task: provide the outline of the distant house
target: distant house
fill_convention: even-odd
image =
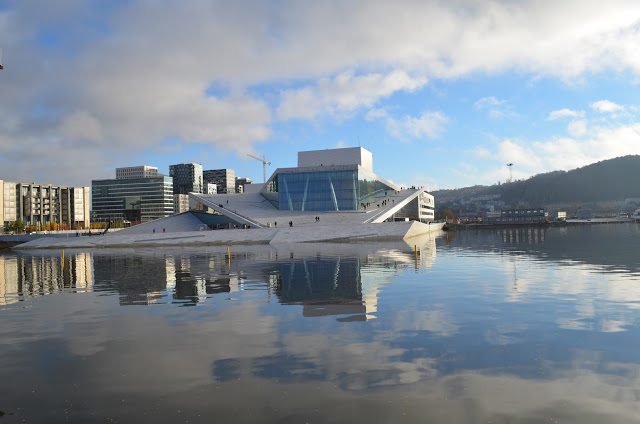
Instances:
[[[567,212],[565,211],[556,211],[553,216],[556,220],[562,221],[566,220],[567,216]]]

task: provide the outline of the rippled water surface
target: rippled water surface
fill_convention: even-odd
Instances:
[[[281,422],[286,423],[368,422],[517,423],[634,423],[640,420],[640,228],[622,224],[567,228],[465,231],[417,240],[418,257],[407,243],[235,247],[227,258],[226,249],[198,248],[20,252],[0,252],[0,423],[96,422],[139,423]]]

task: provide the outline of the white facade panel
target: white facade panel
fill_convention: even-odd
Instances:
[[[16,183],[4,182],[3,197],[2,208],[4,217],[0,220],[0,224],[6,221],[11,222],[16,221],[18,216],[17,209],[18,205],[16,201],[17,197],[17,193],[16,189],[17,185]]]
[[[73,188],[74,192],[74,221],[84,221],[85,218],[84,213],[84,192],[83,188]]]
[[[338,165],[359,165],[368,171],[373,172],[373,164],[372,153],[361,147],[356,147],[352,148],[345,148],[298,152],[298,167],[312,167]]]

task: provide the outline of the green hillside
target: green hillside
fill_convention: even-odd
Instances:
[[[503,202],[505,207],[513,207],[518,203],[534,207],[564,204],[585,204],[620,201],[630,198],[640,198],[640,155],[630,155],[596,163],[580,168],[569,171],[556,171],[537,175],[525,180],[490,186],[476,186],[450,190],[439,190],[433,192],[439,209],[457,203],[478,199],[492,198]]]

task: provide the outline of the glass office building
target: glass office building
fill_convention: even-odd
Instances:
[[[170,175],[173,179],[173,194],[187,194],[190,192],[203,193],[203,174],[202,165],[195,163],[187,163],[183,164],[169,165]]]
[[[123,179],[92,180],[92,211],[94,221],[105,222],[117,220],[127,220],[133,222],[145,222],[173,215],[174,206],[173,201],[173,178],[165,176],[160,176],[153,178]]]
[[[334,169],[338,167],[328,167],[324,170],[298,168],[277,172],[268,182],[262,194],[275,206],[281,210],[312,211],[341,211],[366,209],[368,202],[374,202],[374,198],[384,195],[386,191],[393,191],[397,189],[382,180],[374,174],[366,171],[356,165],[353,169]]]

